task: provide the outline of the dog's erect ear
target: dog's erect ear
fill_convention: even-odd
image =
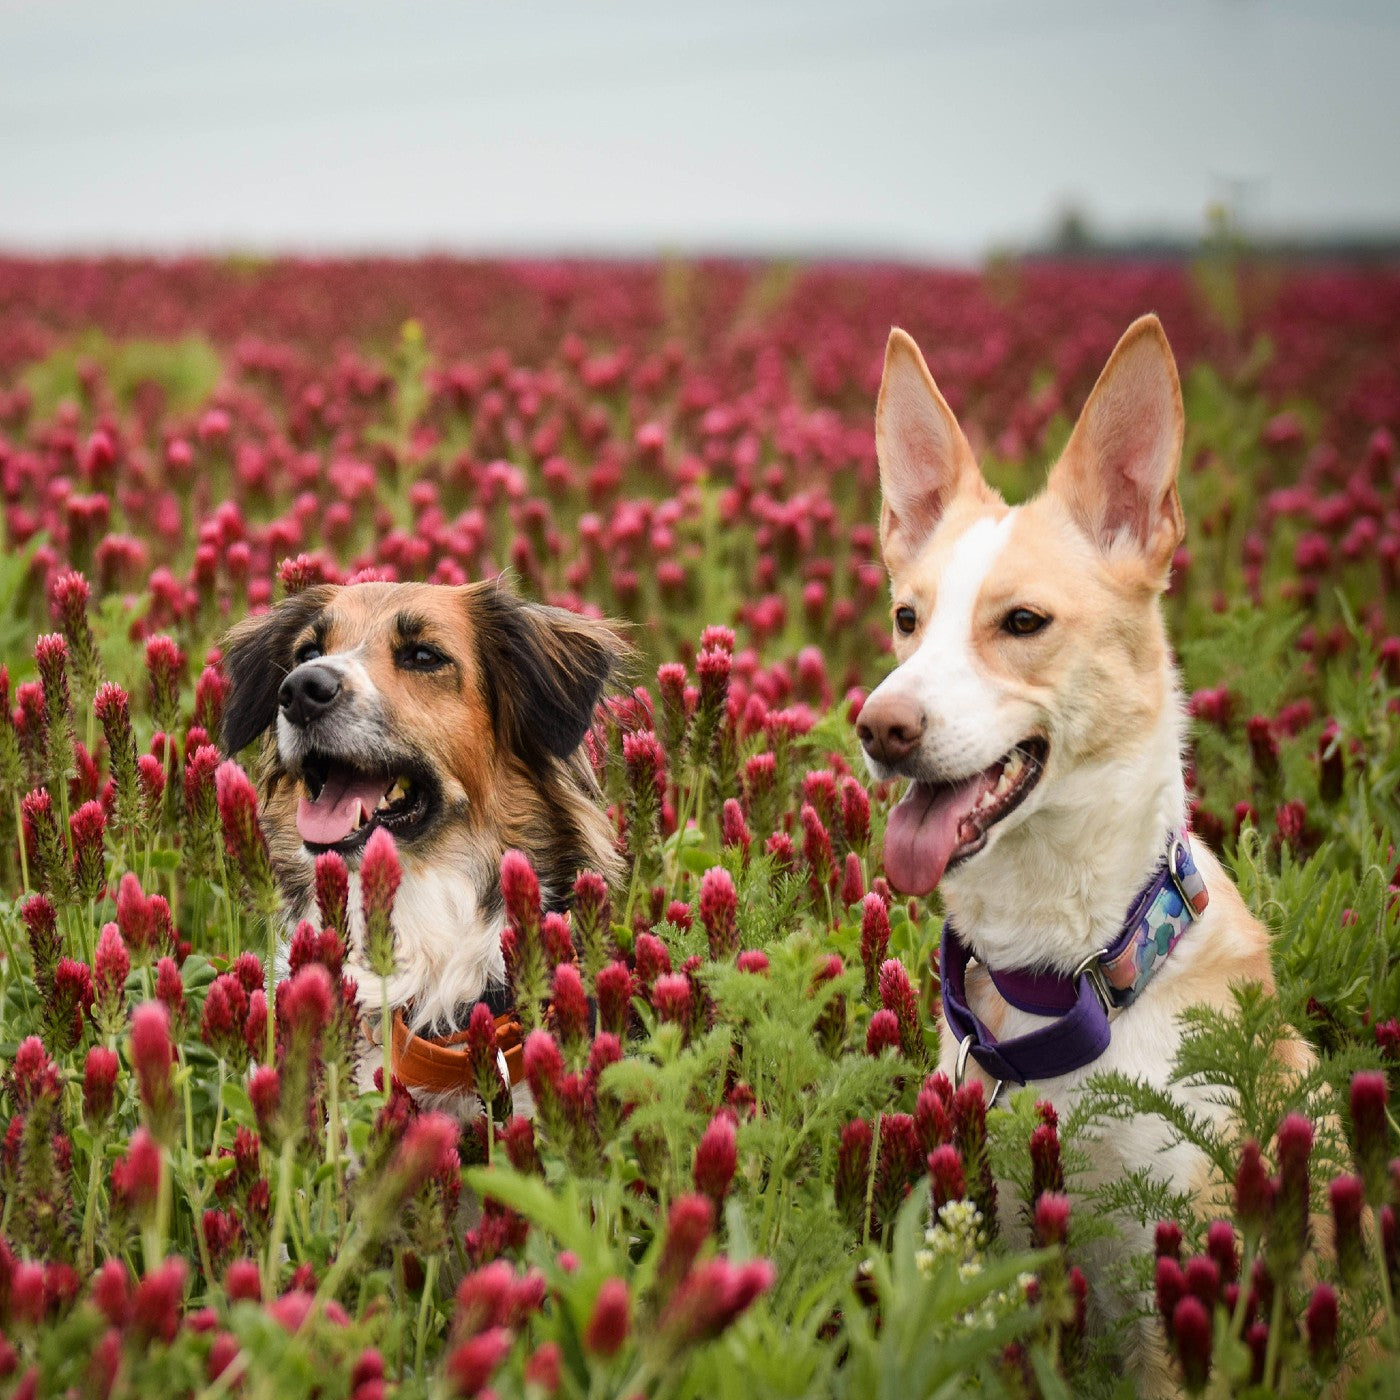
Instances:
[[[914,340],[898,327],[890,333],[876,412],[876,441],[882,491],[881,540],[887,566],[907,559],[927,539],[955,494],[964,489],[990,496],[971,448],[956,419],[938,389]]]
[[[594,711],[608,681],[626,654],[626,646],[611,627],[557,607],[524,602],[497,585],[468,589],[485,695],[499,737],[527,762],[544,753],[565,759],[577,749],[593,721]]]
[[[292,667],[292,646],[297,636],[328,603],[336,590],[331,585],[317,585],[299,592],[266,613],[247,618],[231,629],[222,642],[223,668],[231,686],[224,709],[222,742],[225,753],[233,757],[273,724],[278,713],[277,694],[282,682]]]
[[[1184,433],[1184,411],[1174,358],[1159,320],[1150,314],[1136,320],[1119,341],[1093,389],[1063,453],[1050,476],[1048,489],[1061,497],[1082,529],[1108,554],[1128,550],[1141,554],[1151,571],[1165,582],[1173,553],[1184,537],[1184,521],[1176,486]]]

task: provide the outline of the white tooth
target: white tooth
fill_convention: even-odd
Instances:
[[[1023,763],[1022,755],[1018,751],[1013,753],[1005,767],[1004,776],[1015,777],[1019,772]]]
[[[390,795],[387,793],[380,798],[376,807],[376,811],[381,811],[387,808],[390,804]]]

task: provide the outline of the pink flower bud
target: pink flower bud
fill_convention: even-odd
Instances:
[[[317,904],[323,927],[336,929],[342,933],[348,933],[348,910],[349,876],[344,859],[336,851],[326,851],[317,856],[315,862],[315,890]]]
[[[701,1249],[713,1231],[715,1216],[714,1207],[708,1197],[701,1195],[681,1195],[674,1200],[668,1214],[661,1256],[657,1268],[657,1289],[664,1295],[676,1286],[692,1267]]]
[[[752,838],[741,807],[737,799],[729,798],[723,803],[721,824],[722,844],[726,849],[737,848],[746,864],[750,851]]]
[[[528,858],[519,850],[507,850],[502,857],[500,869],[501,890],[510,922],[518,933],[532,934],[537,930],[541,914],[541,900],[538,879]]]
[[[669,952],[664,944],[652,934],[642,933],[635,938],[634,953],[636,975],[642,992],[649,998],[655,981],[659,976],[671,973],[672,967]]]
[[[49,1056],[39,1036],[30,1036],[19,1044],[11,1069],[11,1088],[18,1108],[23,1112],[27,1112],[43,1100],[57,1101],[61,1092],[61,1082],[57,1066]]]
[[[526,1039],[523,1052],[523,1062],[526,1078],[532,1094],[537,1102],[541,1103],[557,1095],[559,1082],[564,1072],[563,1060],[557,1044],[552,1036],[543,1031],[534,1031]]]
[[[1175,1304],[1170,1327],[1187,1389],[1192,1395],[1203,1391],[1209,1379],[1213,1338],[1210,1314],[1198,1298],[1188,1294]]]
[[[530,1119],[517,1116],[510,1119],[501,1132],[501,1140],[512,1168],[523,1174],[540,1175],[542,1170],[534,1139],[533,1123]]]
[[[1062,1192],[1064,1188],[1064,1179],[1059,1138],[1056,1128],[1046,1123],[1041,1123],[1032,1132],[1029,1142],[1029,1148],[1032,1166],[1032,1198],[1038,1197],[1042,1192]]]
[[[1386,1166],[1391,1155],[1387,1117],[1388,1090],[1386,1076],[1382,1071],[1356,1073],[1352,1078],[1350,1094],[1353,1151],[1358,1173],[1365,1184],[1367,1200],[1375,1207],[1384,1196],[1386,1189]]]
[[[116,923],[107,923],[103,927],[97,943],[94,961],[94,988],[97,1002],[109,1016],[116,1017],[125,1007],[125,984],[131,969],[131,960]]]
[[[567,918],[557,911],[549,911],[542,916],[540,927],[540,941],[547,965],[551,967],[573,963],[575,956]]]
[[[1208,1310],[1213,1310],[1219,1298],[1220,1288],[1220,1269],[1214,1260],[1206,1256],[1194,1256],[1187,1263],[1184,1276],[1187,1292],[1197,1297]]]
[[[265,1138],[275,1136],[275,1126],[281,1105],[281,1078],[279,1072],[269,1064],[255,1069],[248,1082],[248,1091],[260,1132]]]
[[[737,924],[737,893],[731,875],[722,867],[712,867],[702,876],[699,903],[700,916],[707,933],[711,957],[717,961],[730,958],[738,951],[739,935]]]
[[[504,1326],[510,1321],[513,1305],[515,1274],[513,1266],[505,1260],[496,1260],[481,1267],[465,1277],[456,1290],[456,1310],[453,1326],[457,1335],[468,1336],[496,1327]]]
[[[442,1113],[428,1112],[421,1114],[411,1122],[395,1154],[394,1167],[405,1195],[413,1194],[430,1179],[455,1181],[460,1170],[457,1147],[458,1129],[454,1120]]]
[[[1243,1146],[1235,1180],[1235,1216],[1247,1240],[1257,1239],[1268,1223],[1273,1211],[1275,1192],[1257,1142],[1251,1139]]]
[[[110,1258],[95,1273],[92,1283],[92,1297],[93,1301],[110,1325],[117,1328],[124,1328],[129,1318],[131,1298],[131,1280],[127,1267],[120,1259]]]
[[[560,963],[554,972],[552,1005],[555,1027],[566,1046],[576,1046],[588,1037],[589,1011],[586,992],[577,969],[569,963]]]
[[[85,1123],[91,1128],[101,1127],[110,1115],[114,1103],[116,1079],[120,1063],[115,1052],[98,1044],[90,1049],[85,1061],[83,1085],[83,1113]]]
[[[141,1102],[154,1130],[158,1132],[167,1125],[174,1107],[173,1072],[174,1055],[170,1037],[170,1018],[165,1006],[159,1002],[147,1002],[137,1007],[132,1015],[130,1044],[133,1067],[136,1074]]]
[[[1328,1186],[1333,1225],[1333,1242],[1338,1271],[1344,1282],[1352,1283],[1359,1278],[1364,1267],[1363,1219],[1364,1187],[1361,1177],[1350,1175],[1338,1175]]]
[[[326,968],[320,962],[313,962],[302,968],[286,983],[285,1000],[283,1004],[287,1024],[293,1036],[302,1036],[313,1039],[322,1033],[330,1022],[334,1007],[330,976]]]
[[[768,957],[762,950],[750,949],[740,953],[736,962],[737,969],[742,972],[757,975],[766,975],[770,969],[770,961]]]
[[[250,1259],[236,1259],[229,1265],[224,1277],[224,1287],[230,1302],[243,1300],[257,1302],[261,1301],[262,1291],[260,1270],[256,1262]]]
[[[854,851],[847,852],[844,863],[840,897],[842,904],[847,907],[861,902],[865,895],[864,874],[859,856]]]
[[[771,1287],[775,1277],[773,1266],[766,1260],[753,1260],[737,1267],[724,1258],[715,1258],[698,1265],[682,1283],[663,1314],[659,1326],[677,1348],[708,1341],[719,1335],[759,1296]]]
[[[850,1229],[858,1231],[863,1223],[873,1141],[873,1132],[869,1123],[863,1119],[854,1119],[843,1128],[838,1149],[834,1186],[836,1206]]]
[[[171,1024],[177,1026],[183,1023],[185,1006],[183,982],[180,971],[173,959],[169,957],[163,957],[157,962],[155,991],[157,1000],[165,1007]]]
[[[1187,1293],[1185,1276],[1177,1259],[1167,1253],[1158,1256],[1155,1267],[1155,1302],[1158,1311],[1169,1327],[1176,1305]]]
[[[187,1270],[184,1260],[178,1257],[170,1257],[147,1273],[137,1286],[132,1304],[131,1317],[132,1330],[139,1337],[172,1343],[178,1331]]]
[[[898,1051],[900,1046],[900,1028],[898,1019],[892,1011],[882,1008],[872,1016],[867,1029],[866,1053],[871,1056],[878,1056],[888,1050]]]
[[[557,1392],[562,1382],[562,1354],[559,1344],[554,1342],[546,1342],[541,1344],[527,1360],[524,1372],[524,1378],[527,1385],[540,1389],[547,1395],[552,1396]]]
[[[449,1352],[445,1364],[445,1373],[455,1396],[468,1397],[480,1395],[486,1384],[508,1354],[513,1342],[513,1335],[507,1328],[493,1328],[462,1343]]]
[[[391,916],[402,875],[396,844],[386,828],[381,826],[374,829],[365,845],[360,866],[361,892],[366,932],[367,961],[372,970],[382,977],[392,975],[395,964]]]
[[[1183,1233],[1177,1221],[1165,1220],[1157,1223],[1154,1234],[1154,1254],[1156,1258],[1170,1258],[1180,1263],[1183,1240]]]
[[[217,802],[227,850],[253,894],[271,910],[276,908],[277,898],[266,842],[257,814],[258,802],[256,790],[243,769],[235,761],[227,760],[218,767],[215,776]]]
[[[609,1359],[618,1352],[627,1338],[630,1319],[630,1300],[626,1284],[619,1278],[607,1278],[600,1287],[583,1338],[585,1349],[592,1354]]]
[[[951,1144],[946,1143],[933,1149],[927,1156],[927,1167],[931,1182],[932,1200],[935,1215],[947,1202],[964,1199],[966,1195],[965,1177],[961,1156]]]
[[[80,806],[70,819],[70,829],[72,838],[74,883],[79,899],[94,900],[101,898],[106,887],[106,870],[104,844],[106,821],[105,811],[100,801],[89,801]]]
[[[696,1150],[693,1175],[696,1190],[711,1199],[718,1209],[727,1193],[737,1166],[737,1142],[734,1120],[727,1111],[718,1114],[712,1119],[702,1136]]]
[[[668,973],[657,977],[652,987],[651,1004],[661,1022],[677,1024],[688,1031],[693,1005],[693,997],[690,979],[682,973]]]
[[[162,1167],[160,1150],[154,1138],[143,1128],[138,1128],[131,1138],[127,1154],[112,1165],[111,1175],[113,1192],[127,1210],[141,1217],[147,1217],[154,1211],[158,1196]]]
[[[1335,1370],[1339,1360],[1338,1337],[1339,1310],[1336,1292],[1328,1284],[1320,1283],[1315,1286],[1306,1309],[1304,1319],[1309,1358],[1315,1371],[1324,1376]]]
[[[870,832],[870,800],[866,791],[854,777],[846,776],[841,779],[840,793],[842,825],[846,841],[855,853],[863,855],[868,844]]]
[[[594,987],[598,1008],[599,1025],[602,1029],[618,1035],[626,1034],[631,1012],[630,1002],[634,992],[634,980],[631,972],[623,962],[611,962],[597,971]]]
[[[926,1152],[931,1152],[937,1147],[951,1141],[952,1125],[948,1110],[951,1094],[945,1096],[931,1078],[922,1086],[915,1105],[914,1119],[920,1146]]]

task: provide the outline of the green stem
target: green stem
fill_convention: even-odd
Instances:
[[[427,1323],[430,1303],[435,1293],[435,1288],[440,1258],[440,1254],[434,1253],[427,1259],[425,1277],[420,1303],[417,1322],[415,1346],[414,1375],[420,1379],[423,1375],[423,1367],[427,1335]]]
[[[275,1062],[276,953],[277,937],[277,924],[275,919],[269,918],[267,922],[267,1004],[265,1050],[265,1063],[272,1066]]]
[[[143,1252],[147,1273],[162,1262],[172,1205],[172,1169],[167,1148],[162,1146],[160,1150],[160,1170],[155,1220],[143,1229]]]
[[[105,1148],[105,1135],[100,1132],[94,1135],[89,1161],[88,1182],[83,1217],[81,1255],[83,1274],[90,1274],[95,1264],[95,1239],[97,1218],[96,1209],[96,1199],[100,1186],[100,1171]]]
[[[290,1202],[290,1183],[295,1144],[289,1135],[282,1145],[280,1153],[276,1204],[272,1229],[269,1239],[264,1270],[264,1296],[274,1297],[280,1270],[280,1256]]]
[[[31,889],[26,847],[24,836],[24,830],[20,795],[16,793],[14,797],[14,804],[16,828],[18,839],[23,886],[24,891],[28,893]]]
[[[1376,1260],[1376,1267],[1386,1311],[1387,1323],[1387,1341],[1393,1333],[1395,1320],[1395,1308],[1379,1218],[1379,1207],[1373,1207],[1373,1219],[1370,1240]]]
[[[223,1101],[223,1094],[226,1078],[226,1067],[225,1062],[221,1056],[218,1061],[218,1090],[216,1100],[216,1114],[208,1157],[211,1162],[215,1159],[218,1149],[224,1108]]]
[[[344,1202],[345,1194],[340,1155],[339,1064],[334,1062],[328,1066],[328,1101],[327,1154],[332,1167],[332,1179],[335,1201],[335,1214],[338,1230],[344,1226]]]
[[[1264,1388],[1270,1389],[1278,1360],[1283,1318],[1284,1286],[1280,1283],[1276,1283],[1273,1297],[1263,1376]]]
[[[867,1183],[861,1240],[863,1245],[868,1242],[873,1206],[873,1191],[878,1161],[883,1115],[877,1112],[872,1144]]]
[[[391,1096],[392,1074],[392,1027],[390,1019],[388,983],[387,974],[381,972],[381,1014],[380,1029],[383,1079],[383,1089],[386,1104]]]

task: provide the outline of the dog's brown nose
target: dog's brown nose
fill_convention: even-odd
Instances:
[[[333,703],[340,691],[341,683],[338,674],[328,667],[309,662],[296,667],[284,680],[279,688],[278,699],[281,712],[290,722],[303,727],[321,715]]]
[[[908,697],[896,695],[881,695],[877,693],[869,698],[861,709],[857,724],[857,733],[866,752],[879,763],[892,767],[907,759],[922,739],[927,723],[926,715],[918,702]]]

